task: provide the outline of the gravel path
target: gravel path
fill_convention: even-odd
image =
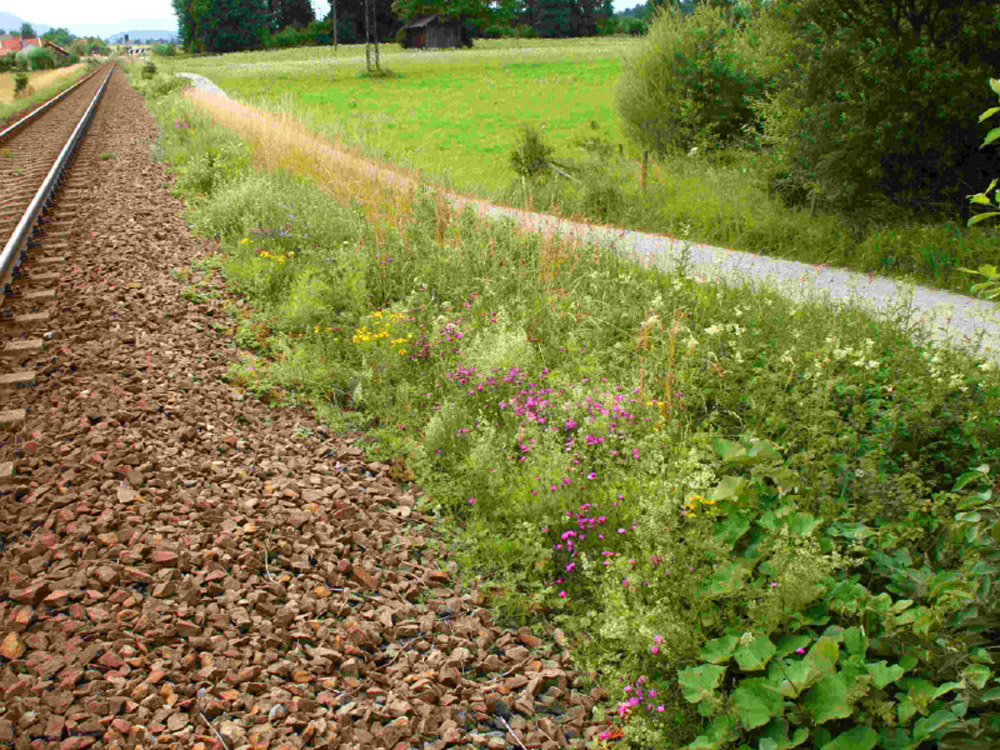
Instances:
[[[0,465],[12,461],[17,472],[0,489],[0,746],[60,748],[300,748],[515,748],[578,747],[599,729],[587,720],[601,694],[584,692],[560,632],[507,631],[490,622],[480,591],[457,580],[447,551],[438,545],[432,519],[415,510],[415,495],[394,482],[398,469],[364,459],[358,436],[329,436],[305,409],[271,408],[226,384],[223,377],[238,355],[231,338],[243,310],[209,266],[219,247],[190,237],[164,167],[149,160],[157,129],[141,99],[117,72],[75,164],[88,175],[69,220],[55,211],[47,233],[68,232],[67,261],[58,279],[53,344],[37,363],[38,386],[2,393],[10,408],[28,408],[28,418],[18,432],[0,432]]]
[[[573,222],[546,215],[496,205],[480,200],[449,193],[448,198],[460,209],[470,205],[481,215],[496,218],[512,218],[523,226],[540,231],[552,231],[597,241],[635,258],[640,262],[669,270],[683,266],[689,273],[708,280],[771,285],[790,298],[801,300],[820,300],[832,305],[852,304],[895,319],[900,308],[912,311],[910,325],[928,330],[933,340],[971,352],[1000,363],[1000,308],[987,301],[877,276],[684,241],[660,235]],[[196,89],[228,97],[221,89],[208,79],[197,74],[181,73],[193,81]],[[398,173],[372,166],[372,170],[388,181],[414,183]]]

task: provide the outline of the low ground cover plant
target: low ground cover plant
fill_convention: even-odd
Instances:
[[[576,657],[616,697],[603,707],[608,727],[594,746],[618,742],[637,748],[869,748],[992,747],[1000,740],[1000,686],[994,673],[998,627],[995,585],[1000,534],[993,502],[1000,445],[1000,376],[994,363],[930,343],[903,304],[876,317],[852,307],[792,302],[757,284],[728,286],[688,273],[664,274],[574,238],[527,235],[509,223],[485,223],[469,213],[455,215],[432,191],[376,189],[357,175],[288,172],[301,158],[245,130],[245,139],[219,127],[195,102],[153,82],[145,89],[162,128],[161,153],[172,167],[195,229],[222,242],[224,274],[248,305],[230,308],[229,331],[247,354],[231,369],[231,383],[272,402],[307,401],[335,427],[366,429],[370,451],[392,462],[399,479],[422,488],[424,506],[452,530],[466,570],[479,575],[500,617],[557,624],[569,632]]]

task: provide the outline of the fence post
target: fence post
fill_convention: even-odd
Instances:
[[[646,188],[647,168],[649,151],[643,151],[640,172],[640,187],[643,192]]]

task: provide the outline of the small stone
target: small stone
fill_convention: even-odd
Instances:
[[[15,660],[20,658],[25,652],[25,646],[20,641],[15,632],[9,632],[0,645],[0,655],[9,660]]]

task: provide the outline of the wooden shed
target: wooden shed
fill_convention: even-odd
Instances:
[[[460,47],[462,43],[462,23],[460,19],[443,17],[438,14],[434,14],[419,17],[404,27],[407,48],[439,48]]]

